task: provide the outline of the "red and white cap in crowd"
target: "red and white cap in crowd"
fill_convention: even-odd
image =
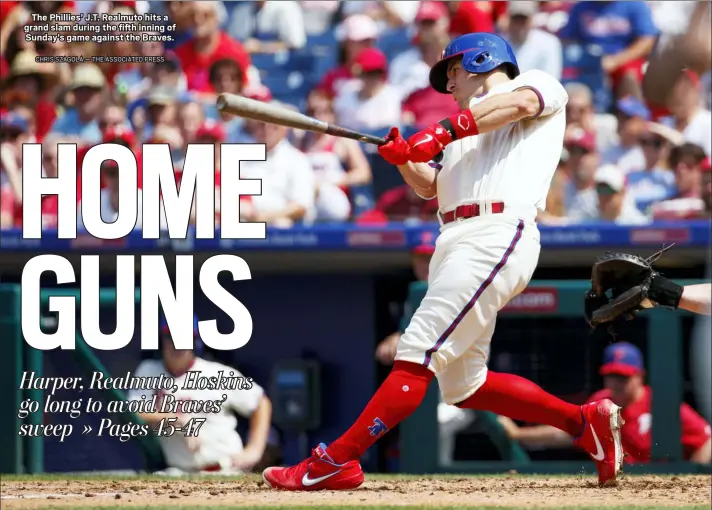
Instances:
[[[447,18],[449,16],[449,12],[446,6],[442,2],[430,1],[421,2],[415,19],[416,22],[429,21],[436,21],[443,18]]]
[[[355,58],[353,66],[353,73],[358,76],[359,74],[376,71],[388,72],[388,63],[387,58],[383,52],[375,48],[365,48]]]
[[[570,132],[565,141],[564,146],[568,148],[575,147],[579,147],[591,152],[596,151],[596,143],[595,134],[580,128],[575,128]]]
[[[133,146],[135,143],[135,135],[133,131],[125,126],[121,125],[117,126],[108,127],[104,133],[102,143],[110,143],[116,141],[121,141],[130,146]]]
[[[272,100],[273,96],[270,89],[264,85],[261,84],[257,85],[253,85],[245,88],[243,92],[244,96],[251,99],[264,102],[268,102]]]
[[[218,142],[225,142],[225,132],[222,124],[213,120],[206,120],[198,129],[196,132],[196,139],[201,139],[206,138],[214,140]]]

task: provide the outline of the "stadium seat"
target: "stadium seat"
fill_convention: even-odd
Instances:
[[[314,35],[308,35],[305,50],[306,50],[313,54],[322,54],[329,50],[336,54],[338,43],[334,31],[330,30],[322,34]]]
[[[368,159],[371,166],[373,177],[372,186],[374,199],[377,200],[381,196],[383,192],[403,184],[403,179],[397,168],[393,165],[387,162],[376,152],[375,154],[369,154]]]
[[[252,63],[260,72],[260,76],[265,76],[284,75],[294,71],[309,73],[315,66],[316,58],[312,53],[301,52],[284,52],[272,55],[257,54],[252,56]]]
[[[338,61],[338,44],[333,29],[322,34],[308,36],[306,47],[301,51],[310,54],[315,60],[312,70],[315,81],[319,81],[325,74],[328,71],[337,65]]]
[[[377,48],[385,54],[389,62],[397,55],[413,48],[411,43],[413,36],[413,34],[411,30],[407,28],[399,28],[395,29],[389,29],[382,33],[376,43]]]
[[[372,184],[363,184],[365,185],[354,186],[350,188],[350,201],[352,205],[352,216],[354,217],[358,216],[374,207],[375,203],[373,192]]]
[[[262,81],[263,85],[269,88],[274,98],[280,101],[300,107],[309,92],[315,84],[306,74],[298,71],[292,71],[284,74],[276,73],[265,76]]]
[[[317,55],[312,52],[299,51],[293,52],[283,68],[288,71],[297,70],[307,73],[311,73],[316,66],[316,63],[318,59]]]
[[[259,69],[262,84],[269,88],[274,98],[287,103],[300,107],[309,92],[316,84],[319,77],[316,71],[320,58],[310,51],[311,50],[302,50],[271,55],[253,55],[253,64]]]
[[[281,53],[269,54],[252,54],[251,57],[252,64],[261,71],[267,72],[284,69],[289,63],[291,56],[291,52],[279,52]]]

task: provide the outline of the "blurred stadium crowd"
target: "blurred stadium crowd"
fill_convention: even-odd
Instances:
[[[141,176],[141,143],[170,143],[178,180],[188,143],[216,143],[216,185],[220,183],[219,143],[258,142],[267,144],[268,161],[241,164],[243,178],[260,177],[263,181],[262,197],[243,197],[243,219],[285,227],[300,223],[354,221],[363,223],[436,220],[437,202],[421,200],[404,185],[396,169],[380,159],[374,147],[326,135],[301,132],[224,115],[215,109],[216,94],[227,92],[288,105],[310,115],[357,130],[383,135],[395,124],[408,134],[454,113],[456,103],[428,87],[428,71],[452,36],[478,31],[495,31],[511,41],[523,71],[540,68],[561,79],[569,91],[567,139],[541,223],[568,224],[595,221],[641,224],[659,219],[709,218],[712,207],[710,76],[689,70],[681,75],[664,105],[645,102],[640,81],[657,40],[685,32],[696,2],[542,2],[320,1],[80,1],[4,1],[0,4],[2,96],[0,186],[0,227],[20,227],[22,214],[22,143],[42,142],[45,176],[57,175],[57,142],[77,143],[83,151],[102,141],[129,145],[138,157]],[[25,26],[33,23],[31,13],[166,13],[176,28],[170,42],[47,43],[26,41]],[[112,161],[102,166],[102,213],[108,222],[116,218],[118,169]],[[165,61],[153,63],[54,63],[38,57],[61,56],[165,56]],[[45,228],[52,229],[57,222],[57,197],[46,196],[42,205]]]

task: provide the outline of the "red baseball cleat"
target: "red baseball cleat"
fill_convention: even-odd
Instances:
[[[606,399],[599,401],[583,405],[581,409],[584,422],[584,429],[581,435],[575,440],[575,444],[579,446],[589,454],[595,462],[599,476],[599,486],[610,486],[615,485],[617,476],[623,465],[623,455],[620,430],[624,422],[621,417],[621,408]]]
[[[353,460],[339,465],[326,453],[326,444],[320,443],[312,452],[312,456],[293,467],[271,467],[264,470],[263,478],[270,487],[276,489],[294,491],[339,490],[350,490],[358,487],[364,482],[364,475],[359,461]]]

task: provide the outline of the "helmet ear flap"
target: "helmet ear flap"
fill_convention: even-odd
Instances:
[[[515,78],[520,74],[518,70],[514,65],[507,63],[501,65],[511,80]]]

